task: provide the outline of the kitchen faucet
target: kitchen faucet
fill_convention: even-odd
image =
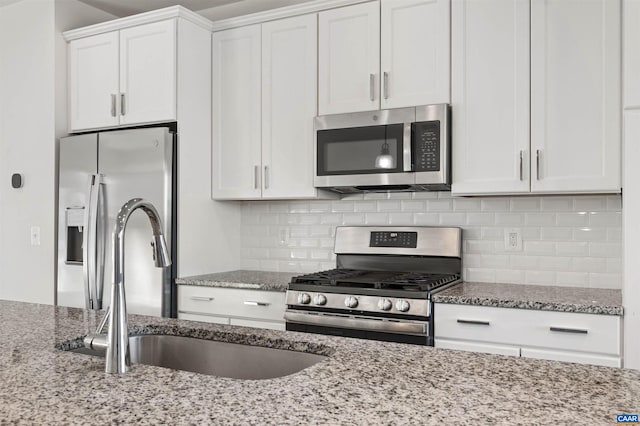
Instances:
[[[134,198],[125,203],[118,212],[113,233],[113,248],[114,278],[112,286],[111,305],[95,334],[88,334],[83,341],[86,347],[99,351],[106,351],[105,373],[125,373],[131,364],[130,360],[128,328],[124,282],[124,266],[125,250],[124,239],[127,222],[131,214],[138,208],[142,209],[148,217],[152,227],[153,237],[151,244],[153,251],[153,257],[156,267],[162,268],[170,265],[171,261],[162,229],[162,224],[156,208],[148,201],[138,198]],[[109,329],[106,336],[101,333],[108,318],[109,324]]]

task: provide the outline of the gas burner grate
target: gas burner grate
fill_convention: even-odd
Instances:
[[[350,288],[361,288],[384,289],[416,291],[430,291],[443,285],[450,283],[459,279],[458,275],[452,274],[440,274],[405,272],[389,271],[374,271],[347,269],[333,269],[300,276],[292,278],[292,283],[301,283],[315,285],[336,286]]]

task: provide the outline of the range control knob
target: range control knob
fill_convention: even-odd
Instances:
[[[321,294],[317,294],[316,296],[315,294],[313,301],[315,305],[324,305],[327,303],[327,299],[325,295]]]
[[[298,303],[301,304],[308,304],[311,302],[311,298],[309,294],[305,293],[299,293],[297,299]]]
[[[396,302],[396,309],[401,312],[405,312],[409,311],[410,307],[410,305],[408,301],[401,299]]]
[[[358,300],[356,297],[352,296],[347,296],[349,297],[346,297],[344,302],[346,307],[350,308],[354,308],[358,306]]]
[[[390,300],[388,299],[380,299],[378,302],[378,308],[384,311],[388,311],[392,308],[392,304]]]

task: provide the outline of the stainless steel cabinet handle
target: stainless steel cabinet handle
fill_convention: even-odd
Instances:
[[[266,302],[252,301],[243,301],[244,305],[257,306],[268,306],[271,304]]]
[[[122,93],[120,94],[121,98],[121,114],[123,117],[126,113],[125,104],[125,93]]]
[[[384,71],[383,76],[384,94],[384,98],[387,99],[389,98],[389,73]]]
[[[200,301],[213,301],[214,299],[213,297],[199,296],[191,296],[190,298],[191,300]]]
[[[471,320],[461,319],[457,319],[457,323],[465,324],[484,325],[488,326],[490,323],[489,321]]]
[[[523,179],[523,151],[521,150],[519,154],[519,178],[521,182]]]
[[[256,165],[254,167],[254,189],[258,189],[259,187],[258,175],[259,173],[259,167],[260,166]]]
[[[268,166],[265,165],[264,168],[264,188],[267,189],[269,188],[269,175]]]
[[[370,99],[372,102],[375,101],[375,74],[370,74],[369,80],[370,86]]]
[[[549,329],[550,331],[555,332],[573,333],[578,334],[588,334],[588,329],[576,329],[572,328],[560,327],[550,326]]]
[[[536,176],[537,180],[540,180],[540,154],[541,154],[540,150],[536,150]]]
[[[111,94],[111,115],[112,117],[116,117],[116,94]]]

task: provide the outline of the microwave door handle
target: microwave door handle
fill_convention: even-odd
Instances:
[[[412,171],[412,151],[413,145],[412,141],[413,137],[412,127],[411,123],[404,123],[403,134],[403,169],[405,172]]]

